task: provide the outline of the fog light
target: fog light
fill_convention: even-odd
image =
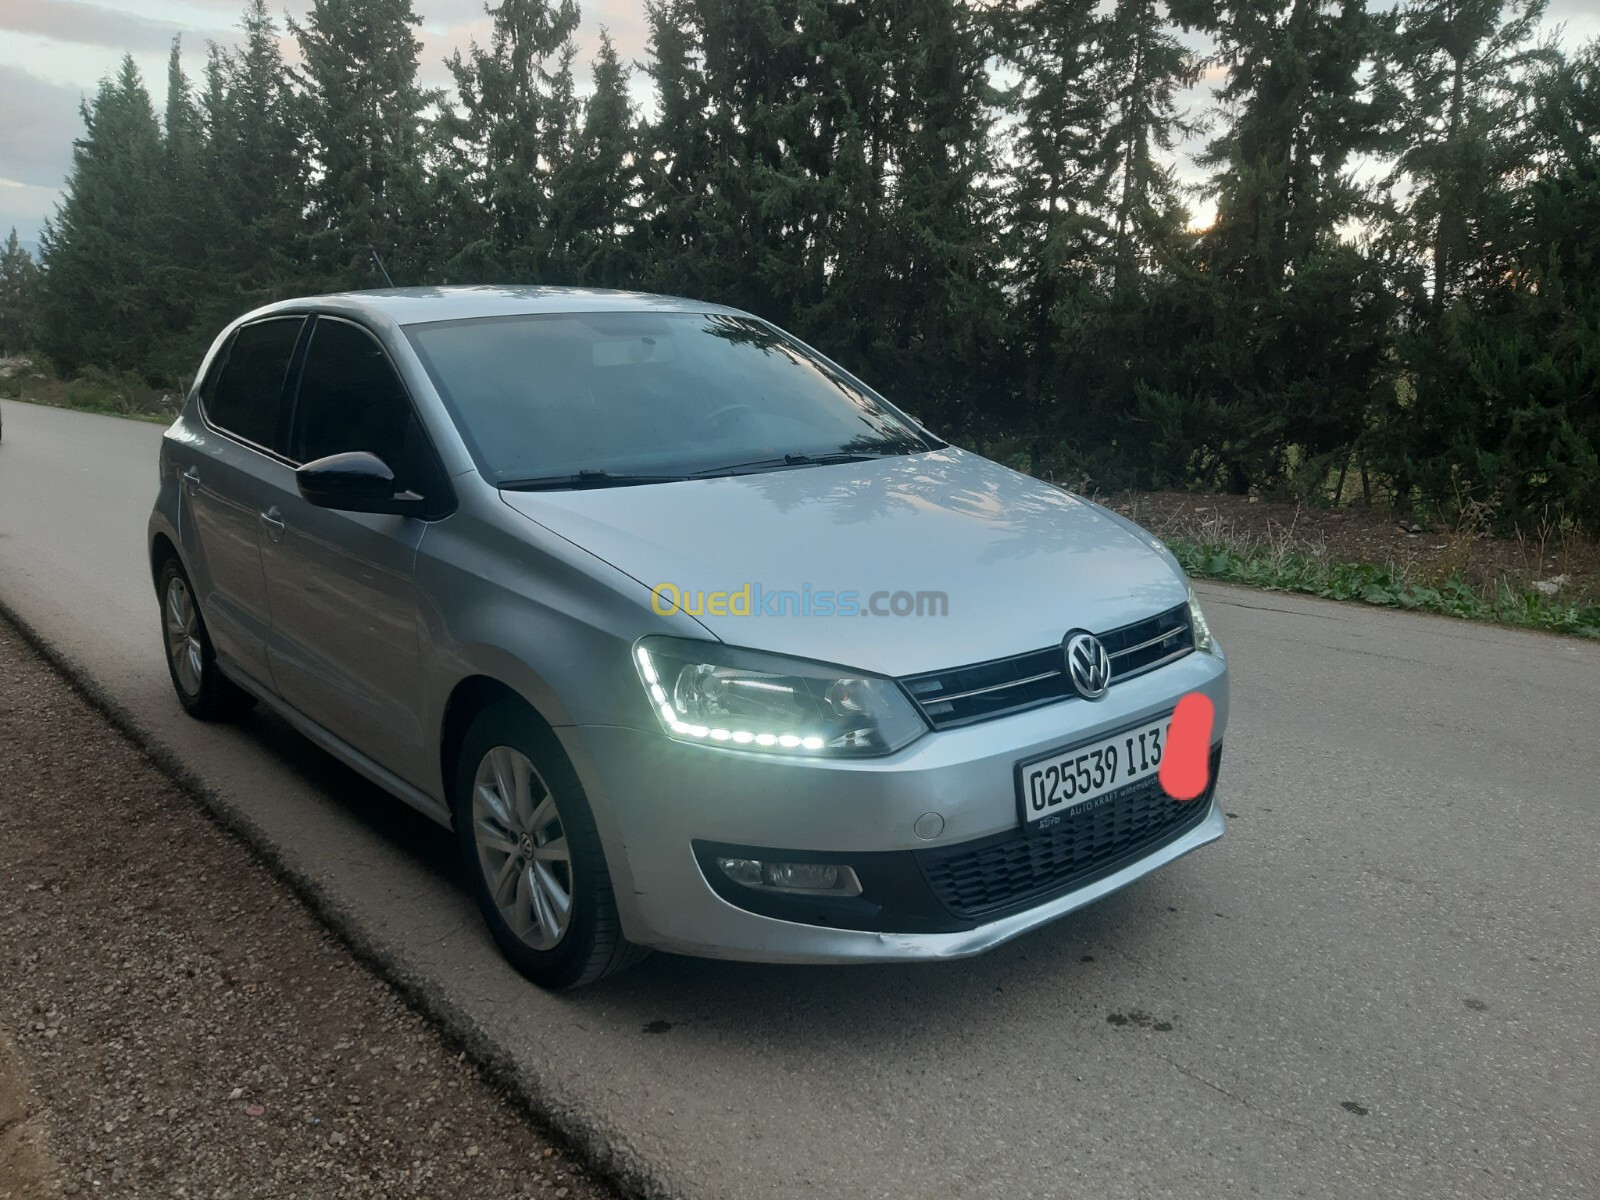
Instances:
[[[768,865],[765,872],[767,885],[777,888],[804,890],[832,891],[838,889],[841,871],[837,866],[830,864],[801,864],[779,863]]]
[[[718,864],[731,879],[746,886],[759,887],[763,882],[762,863],[756,860],[739,858],[718,858]]]
[[[822,894],[847,897],[861,895],[862,887],[853,869],[847,865],[824,863],[776,863],[744,858],[718,857],[717,864],[730,879],[745,886],[770,891],[809,894]]]

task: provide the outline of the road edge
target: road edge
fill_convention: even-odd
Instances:
[[[478,1023],[419,974],[409,969],[379,940],[368,935],[347,907],[311,876],[294,865],[279,845],[251,818],[225,798],[148,731],[73,658],[56,647],[1,597],[0,617],[82,699],[219,826],[294,894],[356,959],[396,991],[403,1001],[438,1031],[449,1046],[466,1056],[488,1083],[505,1094],[544,1135],[564,1148],[589,1171],[627,1196],[645,1200],[681,1200],[656,1171],[631,1154],[619,1150],[604,1130],[578,1109],[553,1103],[549,1092],[536,1077],[518,1067],[513,1057],[499,1050]]]

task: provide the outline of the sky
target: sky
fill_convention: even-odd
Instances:
[[[245,0],[0,0],[0,239],[14,226],[25,245],[36,251],[41,223],[54,212],[71,165],[71,143],[82,131],[80,105],[102,78],[116,70],[125,52],[133,54],[159,111],[164,101],[166,61],[173,37],[181,35],[187,72],[192,80],[201,74],[207,41],[233,46],[240,39],[237,24]],[[424,86],[446,86],[450,79],[443,60],[472,41],[488,42],[490,26],[482,0],[414,0],[422,20],[420,77]],[[624,62],[644,60],[646,34],[643,0],[580,0],[584,16],[579,35],[579,64],[589,61],[601,27],[608,29]],[[1566,25],[1561,41],[1570,47],[1600,35],[1600,0],[1551,0],[1549,21]],[[269,5],[281,25],[284,11],[299,17],[309,8],[309,0],[279,0]],[[1197,109],[1205,106],[1203,89],[1189,97]]]

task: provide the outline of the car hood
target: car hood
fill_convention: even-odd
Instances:
[[[1183,603],[1187,588],[1175,564],[1153,537],[1097,505],[970,453],[952,447],[916,455],[667,484],[551,492],[501,492],[510,507],[652,588],[667,584],[685,594],[685,606],[715,638],[727,642],[899,676],[1025,652],[1058,643],[1069,629],[1108,630]],[[859,608],[895,606],[895,593],[946,595],[945,615],[838,615],[851,594]],[[741,593],[748,586],[751,615],[716,615],[698,602],[698,593]],[[823,616],[824,593],[835,594],[835,612]]]

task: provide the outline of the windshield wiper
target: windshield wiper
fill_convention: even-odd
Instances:
[[[897,456],[902,452],[894,451],[873,452],[840,452],[816,455],[790,453],[783,456],[710,468],[694,472],[692,478],[698,478],[748,473],[797,467],[825,465],[867,461],[885,457]]]
[[[584,469],[576,473],[500,481],[495,485],[502,490],[530,491],[545,490],[563,490],[629,486],[683,481],[691,477],[680,474],[651,474],[615,473],[602,469]]]

